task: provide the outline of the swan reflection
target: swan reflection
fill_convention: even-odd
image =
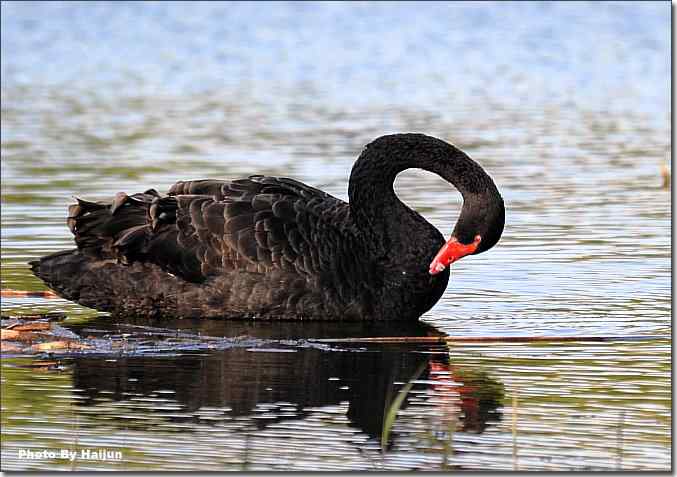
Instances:
[[[430,417],[432,426],[448,430],[452,421],[456,430],[480,433],[493,421],[499,421],[504,386],[479,369],[457,366],[450,359],[446,345],[351,345],[313,346],[308,338],[363,336],[424,336],[440,333],[426,325],[344,325],[321,323],[291,324],[258,324],[208,321],[194,323],[179,320],[162,323],[212,336],[224,336],[232,346],[214,351],[199,350],[176,355],[80,356],[73,361],[74,386],[82,391],[81,406],[99,406],[110,401],[123,401],[142,396],[157,396],[159,391],[182,407],[179,415],[165,418],[179,421],[193,418],[201,408],[219,408],[232,418],[246,418],[254,428],[262,429],[274,422],[303,418],[317,408],[346,403],[348,424],[373,437],[380,437],[384,423],[384,414],[398,391],[422,369],[402,407]],[[276,403],[284,403],[285,412],[262,415],[261,408]],[[139,322],[131,320],[122,326],[137,326]],[[144,407],[143,412],[154,413],[152,408]]]

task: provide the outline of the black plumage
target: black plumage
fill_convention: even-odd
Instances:
[[[438,139],[419,134],[400,134],[381,137],[366,147],[353,167],[349,187],[350,204],[293,179],[257,175],[230,181],[204,180],[177,182],[164,197],[153,189],[132,196],[119,192],[111,203],[81,201],[69,208],[68,226],[74,235],[77,249],[54,254],[31,263],[33,272],[63,297],[93,308],[118,313],[175,317],[219,317],[235,319],[412,320],[431,308],[445,290],[449,276],[448,270],[433,276],[428,273],[428,265],[445,242],[439,231],[397,199],[392,186],[397,173],[412,167],[435,172],[456,186],[464,196],[464,205],[454,235],[460,239],[482,234],[483,240],[477,254],[496,244],[503,230],[504,204],[491,178],[459,149]]]

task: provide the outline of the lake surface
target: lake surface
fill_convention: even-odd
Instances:
[[[497,248],[454,265],[448,291],[419,324],[368,325],[232,323],[212,320],[163,322],[112,318],[60,299],[3,298],[2,314],[60,311],[69,314],[63,326],[84,337],[122,345],[66,356],[2,356],[2,470],[103,469],[130,470],[444,470],[669,470],[671,466],[671,192],[661,187],[661,166],[670,164],[670,3],[506,3],[415,4],[395,3],[153,4],[2,4],[2,289],[42,290],[45,286],[30,274],[26,261],[73,245],[64,217],[73,196],[102,199],[121,191],[166,190],[176,179],[235,178],[257,173],[294,177],[346,200],[350,166],[365,144],[384,133],[422,131],[458,145],[488,170],[507,201],[506,230]],[[460,210],[461,196],[439,177],[410,170],[397,178],[397,195],[448,235]],[[433,336],[659,336],[647,341],[422,345],[321,343],[320,337]],[[21,449],[101,449],[121,451],[121,460],[20,459]],[[384,413],[400,389],[414,379],[383,449]]]

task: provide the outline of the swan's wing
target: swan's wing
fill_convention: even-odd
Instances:
[[[170,189],[170,197],[159,201],[157,211],[151,210],[151,217],[156,217],[165,204],[175,204],[176,210],[175,226],[178,231],[178,242],[184,247],[195,251],[201,266],[201,274],[205,277],[222,271],[241,270],[263,273],[275,269],[288,271],[301,275],[317,274],[320,270],[329,268],[334,257],[340,254],[340,242],[350,239],[350,225],[348,204],[324,192],[291,179],[252,175],[250,178],[216,184],[205,181],[178,183]],[[211,197],[190,195],[196,192],[202,193],[211,191]]]
[[[342,275],[352,273],[348,270],[336,269],[357,261],[338,259],[356,245],[348,204],[319,190],[291,179],[261,176],[227,182],[215,181],[180,182],[173,186],[166,197],[145,195],[117,196],[115,206],[102,209],[100,204],[94,206],[81,202],[69,219],[75,226],[76,242],[86,244],[104,254],[109,254],[122,261],[149,261],[189,281],[202,281],[212,275],[235,270],[264,273],[273,270],[283,270],[303,276],[319,275],[323,270],[332,270]]]

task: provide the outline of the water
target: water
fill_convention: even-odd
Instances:
[[[448,291],[417,327],[199,322],[148,323],[108,317],[62,300],[3,299],[3,314],[65,310],[68,329],[111,346],[104,351],[54,358],[2,357],[2,470],[87,469],[149,470],[394,469],[669,470],[671,463],[670,341],[547,344],[383,345],[321,345],[312,338],[405,335],[656,335],[670,338],[670,193],[661,188],[660,166],[670,161],[669,3],[389,4],[179,4],[2,4],[2,288],[37,290],[45,287],[29,273],[26,261],[73,245],[64,220],[72,196],[104,198],[122,190],[167,189],[176,179],[237,177],[258,173],[295,177],[346,200],[349,169],[365,143],[384,133],[421,131],[455,143],[489,170],[507,201],[507,225],[499,247],[454,265]],[[399,196],[448,235],[460,209],[460,195],[441,179],[417,170],[400,175],[395,186]],[[19,458],[20,449],[120,449],[123,459],[103,462]],[[399,413],[385,454],[380,444],[384,407],[419,370],[423,370]]]

